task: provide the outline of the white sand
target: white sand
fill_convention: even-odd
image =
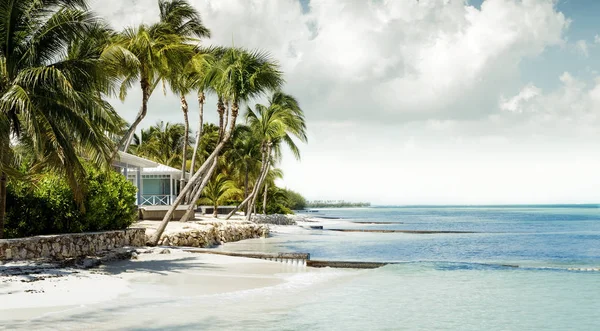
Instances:
[[[281,286],[298,280],[298,275],[310,271],[319,273],[321,270],[261,260],[217,255],[192,253],[177,249],[170,249],[171,254],[158,254],[159,248],[155,248],[152,253],[140,254],[136,260],[114,262],[96,269],[48,269],[40,273],[11,276],[0,276],[0,330],[5,322],[18,323],[44,319],[50,314],[64,314],[107,302],[117,302],[124,298],[138,302],[158,300],[176,300],[190,296],[197,297],[247,292],[256,289]],[[1,265],[3,271],[20,266],[32,265],[32,263],[20,262]]]
[[[135,327],[145,326],[146,321],[156,321],[157,315],[161,315],[160,322],[170,326],[182,319],[233,313],[226,307],[243,306],[245,310],[261,310],[266,306],[280,307],[287,304],[289,292],[294,296],[311,295],[309,289],[314,289],[342,276],[353,275],[357,272],[328,269],[316,269],[268,261],[217,255],[192,253],[177,249],[170,249],[170,254],[158,254],[159,248],[145,250],[154,252],[139,254],[136,260],[113,262],[95,269],[50,268],[42,269],[38,266],[33,273],[0,277],[0,329],[69,329],[78,330],[88,328],[117,330],[124,326]],[[311,231],[301,226],[331,224],[336,222],[327,220],[322,223],[307,222],[294,226],[271,226],[272,230],[282,235],[307,234]],[[0,274],[14,273],[17,267],[33,267],[33,262],[13,262],[0,265]],[[173,222],[174,230],[184,227],[206,226],[201,224]],[[246,240],[240,243],[264,243],[278,238]]]

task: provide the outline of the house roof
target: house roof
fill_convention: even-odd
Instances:
[[[126,165],[126,167],[138,167],[142,168],[142,174],[168,174],[177,175],[181,173],[181,170],[134,155],[127,153],[119,151],[119,162]],[[186,172],[186,178],[189,178],[190,176],[189,172]]]
[[[120,162],[129,166],[138,167],[156,167],[160,165],[159,163],[150,160],[134,155],[120,151],[118,153]]]
[[[142,173],[165,173],[174,174],[178,174],[182,171],[180,169],[176,169],[172,167],[158,163],[157,162],[157,166],[151,167],[145,167],[142,169]]]

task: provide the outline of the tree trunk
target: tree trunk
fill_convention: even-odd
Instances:
[[[248,165],[246,161],[245,168],[245,172],[244,191],[244,200],[247,198],[248,194],[249,175]],[[248,213],[248,209],[246,205],[245,212],[246,215]]]
[[[224,122],[223,127],[226,128],[227,128],[228,122],[230,111],[230,106],[229,102],[225,102],[225,108],[226,112],[224,118]]]
[[[0,239],[4,238],[4,227],[6,211],[7,186],[7,177],[6,173],[2,172],[0,175]]]
[[[225,106],[221,97],[218,98],[217,106],[217,110],[219,118],[219,138],[221,138],[223,134],[223,131],[227,128],[223,128],[223,119],[225,111]]]
[[[196,136],[196,140],[192,156],[191,166],[190,170],[192,173],[195,172],[195,164],[197,156],[200,140],[202,136],[203,124],[203,107],[205,100],[204,92],[200,91],[198,92],[199,114],[199,127]]]
[[[147,113],[147,104],[150,96],[151,90],[150,84],[147,80],[143,79],[140,82],[142,93],[142,105],[140,109],[136,118],[119,142],[113,155],[113,159],[115,157],[119,149],[122,148],[122,151],[127,152],[132,138],[139,124],[145,117]]]
[[[260,179],[263,175],[265,166],[266,166],[264,152],[261,158],[262,163],[261,164],[261,168],[259,173],[259,177],[257,178],[257,182],[253,188],[253,189],[249,196],[248,196],[232,211],[227,215],[226,220],[230,219],[235,213],[236,212],[243,207],[246,206],[246,216],[250,214],[251,214],[251,205],[247,203],[252,199],[257,192],[258,190],[257,185],[260,180]]]
[[[153,245],[157,244],[168,223],[172,217],[174,212],[194,185],[199,178],[202,172],[204,172],[213,161],[219,154],[231,136],[236,122],[238,108],[232,109],[230,125],[230,129],[224,134],[223,138],[215,148],[215,149],[199,169],[181,191],[165,215],[161,223],[152,237],[149,244]],[[234,106],[237,106],[237,102]]]
[[[263,211],[264,215],[267,215],[267,208],[266,210],[267,202],[268,184],[269,183],[265,183],[265,187],[263,197]]]
[[[185,95],[182,92],[180,95],[181,109],[183,113],[184,117],[184,128],[185,126],[184,133],[185,131],[184,137],[184,141],[182,155],[181,177],[180,180],[180,189],[184,187],[185,183],[185,178],[187,158],[188,137],[189,133],[188,105]]]
[[[203,107],[205,99],[204,91],[198,91],[199,115],[199,127],[196,136],[196,140],[193,151],[191,165],[190,169],[190,173],[195,173],[195,166],[200,140],[202,136],[203,124]],[[186,200],[188,204],[192,202],[193,193],[186,196]]]
[[[256,200],[258,196],[258,192],[260,189],[268,172],[269,165],[267,160],[267,165],[263,171],[263,173],[259,178],[253,190],[252,197],[249,207],[250,212],[246,215],[246,219],[247,221],[251,221],[251,217],[254,210],[255,213],[255,208]]]
[[[216,167],[218,162],[217,158],[214,158],[213,164],[204,177],[202,181],[194,191],[192,195],[192,200],[187,209],[182,219],[183,222],[188,222],[191,217],[192,213],[195,208],[195,202],[199,199],[203,189],[207,184],[211,177]]]
[[[225,220],[229,220],[239,209],[247,205],[248,201],[253,197],[251,195],[245,198],[237,207],[226,216]]]
[[[267,145],[266,150],[263,154],[263,163],[267,163],[263,170],[263,172],[259,178],[255,187],[253,190],[253,197],[250,204],[250,212],[246,216],[246,220],[250,222],[252,214],[252,209],[255,207],[256,199],[258,195],[258,191],[259,191],[268,173],[270,165],[270,160],[271,146],[272,142],[268,142]]]

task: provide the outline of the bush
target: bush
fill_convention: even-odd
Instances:
[[[107,173],[87,166],[87,191],[83,204],[83,210],[75,203],[72,192],[65,180],[54,174],[45,174],[42,179],[34,185],[26,182],[10,181],[7,186],[7,209],[5,225],[5,238],[10,238],[49,234],[112,230],[125,229],[134,222],[137,217],[137,208],[135,204],[136,188],[121,175],[115,172]]]
[[[285,188],[285,193],[288,203],[287,207],[292,210],[302,210],[306,207],[307,203],[306,199],[299,193],[296,192],[292,190],[286,189]]]

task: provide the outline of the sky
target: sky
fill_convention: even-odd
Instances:
[[[285,74],[285,91],[298,99],[306,115],[309,143],[301,146],[302,159],[297,161],[287,152],[280,165],[285,176],[280,185],[299,192],[309,199],[367,201],[377,205],[462,204],[600,203],[600,24],[597,20],[600,0],[400,0],[190,0],[213,35],[202,43],[267,50],[278,60]],[[156,0],[92,0],[92,8],[116,29],[157,20],[158,9]],[[157,90],[150,100],[148,114],[140,126],[147,127],[159,121],[183,122],[178,98]],[[113,105],[126,120],[133,121],[139,108],[142,93],[133,88],[125,101],[112,100]],[[216,99],[210,96],[204,109],[209,121],[215,121]],[[192,124],[196,123],[194,97],[190,95]]]

